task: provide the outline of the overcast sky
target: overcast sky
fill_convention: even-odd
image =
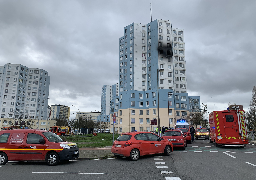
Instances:
[[[184,34],[187,75],[187,85],[189,95],[201,96],[201,103],[208,104],[208,111],[226,109],[229,103],[234,103],[244,105],[244,109],[248,110],[253,88],[256,84],[256,10],[256,0],[250,0],[156,0],[64,0],[0,0],[0,66],[8,63],[25,65],[30,68],[39,68],[48,71],[50,78],[50,86],[49,105],[60,104],[71,107],[71,114],[77,111],[100,111],[101,101],[101,90],[103,85],[111,85],[118,83],[119,39],[123,34],[124,27],[134,22],[145,24],[150,23],[150,2],[152,2],[153,10],[153,20],[158,19],[169,20],[174,28],[184,29]]]

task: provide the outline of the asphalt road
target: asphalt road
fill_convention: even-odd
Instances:
[[[179,180],[177,179],[186,180],[230,180],[228,179],[237,180],[256,180],[256,145],[249,145],[245,148],[227,148],[215,147],[214,144],[210,144],[207,140],[196,140],[193,144],[189,144],[186,150],[175,149],[171,156],[158,155],[141,157],[138,161],[131,161],[125,158],[117,159],[112,158],[99,160],[80,159],[76,161],[72,161],[51,167],[42,162],[8,162],[6,165],[0,166],[0,180],[10,180],[14,179],[21,180],[43,180],[56,179],[60,180],[81,179],[100,180],[98,179],[124,180],[128,179],[133,180],[151,179],[156,180]]]

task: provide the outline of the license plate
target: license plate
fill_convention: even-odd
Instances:
[[[74,154],[78,154],[78,151],[74,151]]]
[[[121,147],[121,145],[116,145],[116,147]]]

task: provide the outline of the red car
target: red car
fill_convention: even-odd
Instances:
[[[42,130],[28,129],[16,129],[14,130],[6,130],[0,131],[0,165],[4,165],[9,161],[32,161],[36,160],[36,161],[40,160],[45,161],[49,165],[57,165],[61,161],[75,159],[79,157],[79,149],[75,143],[64,142],[61,138],[54,133]]]
[[[134,161],[138,160],[140,156],[162,153],[163,153],[168,156],[170,155],[173,150],[173,146],[171,142],[167,140],[162,138],[157,135],[150,132],[133,132],[129,133],[124,133],[117,138],[117,140],[115,140],[111,149],[111,151],[114,155],[118,157],[119,156],[129,157]]]
[[[186,128],[179,128],[177,129],[181,130],[184,135],[185,135],[187,143],[190,144],[191,144],[191,140],[192,138],[191,137],[190,130],[189,130]]]
[[[176,147],[182,147],[184,150],[187,145],[186,140],[181,131],[177,129],[174,130],[168,130],[164,133],[163,138],[166,139],[167,139],[172,142],[173,146]]]

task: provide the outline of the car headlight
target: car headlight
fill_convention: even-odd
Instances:
[[[64,149],[70,149],[70,146],[66,144],[60,144],[60,146]]]

